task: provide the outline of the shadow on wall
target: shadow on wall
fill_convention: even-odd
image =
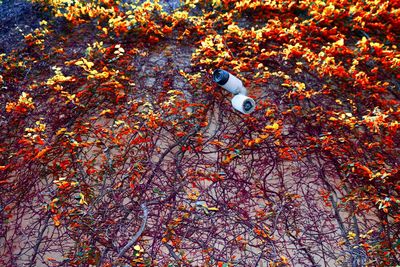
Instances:
[[[46,19],[47,14],[45,14],[39,10],[37,6],[26,0],[0,0],[0,53],[8,53],[13,49],[20,48],[22,45],[23,35],[28,34],[36,28],[39,27],[39,23],[42,19]],[[160,3],[168,13],[176,9],[181,5],[180,0],[161,0]],[[130,2],[129,0],[124,2]]]
[[[29,2],[25,0],[0,0],[0,53],[6,53],[11,51],[11,50],[22,46],[23,34],[26,34],[32,31],[39,26],[39,21],[44,18],[42,13],[38,10],[36,6]]]

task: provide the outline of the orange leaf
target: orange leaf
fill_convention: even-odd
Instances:
[[[224,143],[220,141],[216,140],[214,140],[209,143],[216,146],[220,146],[220,147],[224,145]]]
[[[166,34],[171,33],[172,32],[172,28],[167,26],[165,26],[162,30],[163,33]]]
[[[62,214],[58,214],[54,216],[53,215],[53,220],[54,224],[56,227],[60,226],[61,223],[59,219],[60,219],[61,215]]]
[[[39,152],[38,153],[34,158],[35,159],[37,159],[41,157],[50,150],[50,147],[47,147],[43,149]]]

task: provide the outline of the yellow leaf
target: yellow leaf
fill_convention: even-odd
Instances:
[[[216,207],[209,207],[208,210],[213,211],[217,211],[220,210]]]
[[[144,249],[138,245],[135,245],[134,247],[134,251],[135,250],[139,252],[144,252]]]
[[[125,121],[121,120],[117,120],[113,123],[118,126],[122,124],[125,124]]]
[[[212,3],[213,6],[220,6],[221,4],[221,0],[213,0]]]
[[[78,194],[80,195],[80,199],[79,203],[82,205],[87,204],[86,200],[85,202],[85,197],[82,193]]]
[[[65,128],[61,128],[57,131],[56,135],[59,135],[63,133],[68,129]]]
[[[94,66],[94,63],[86,60],[87,59],[83,58],[81,59],[83,60],[85,64],[89,69]]]
[[[279,124],[277,123],[272,124],[274,125],[269,125],[265,126],[265,128],[263,129],[268,130],[273,130],[275,131],[279,129]]]
[[[113,112],[109,109],[107,109],[103,110],[100,114],[101,115],[109,114]]]
[[[344,46],[344,39],[343,38],[341,39],[334,43],[340,46]]]
[[[356,238],[356,234],[350,231],[347,236],[349,238],[347,239],[353,240],[354,238],[355,236]]]

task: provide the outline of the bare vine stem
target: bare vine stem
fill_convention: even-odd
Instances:
[[[145,229],[146,226],[149,213],[148,207],[147,207],[146,203],[142,203],[141,206],[141,208],[143,212],[143,220],[141,226],[139,230],[125,246],[120,250],[118,254],[118,258],[119,258],[123,257],[127,250],[128,250],[135,244],[138,239],[142,234]]]

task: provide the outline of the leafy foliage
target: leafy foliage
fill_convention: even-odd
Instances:
[[[259,266],[319,265],[332,266],[392,266],[400,264],[399,108],[400,85],[399,18],[400,6],[397,1],[309,1],[189,0],[168,14],[157,1],[52,1],[34,0],[54,16],[25,38],[25,48],[0,56],[1,124],[0,154],[1,264],[5,266],[34,266],[40,262],[50,266]],[[242,115],[234,111],[227,100],[228,94],[211,82],[210,73],[217,68],[227,69],[243,80],[251,96],[257,100],[257,109],[250,115]],[[191,53],[191,66],[185,66],[184,51]]]

